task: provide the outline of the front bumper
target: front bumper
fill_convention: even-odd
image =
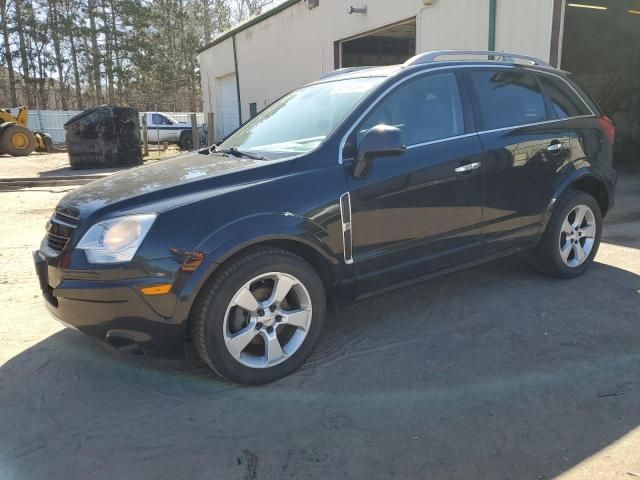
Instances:
[[[47,257],[37,250],[33,255],[37,274],[46,306],[53,316],[64,324],[127,353],[142,354],[154,357],[175,359],[184,357],[185,321],[177,321],[170,315],[174,310],[176,299],[174,294],[165,295],[155,298],[147,297],[140,292],[140,288],[159,282],[155,277],[131,279],[87,280],[75,278],[71,271],[47,263]]]

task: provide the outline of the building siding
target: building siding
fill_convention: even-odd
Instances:
[[[450,49],[486,49],[488,45],[489,0],[436,0],[432,6],[425,6],[422,0],[321,0],[319,7],[309,10],[305,2],[299,2],[260,22],[236,33],[239,81],[242,100],[242,120],[250,118],[250,103],[256,103],[259,111],[284,94],[309,82],[334,69],[334,46],[336,41],[407,19],[416,18],[416,46],[418,53],[431,50]],[[551,34],[553,0],[499,0],[496,33],[497,49],[529,54],[548,60]],[[234,73],[233,40],[229,38],[200,52],[204,111],[216,111],[216,79]],[[368,10],[366,15],[347,14],[348,6],[361,7],[366,5]]]

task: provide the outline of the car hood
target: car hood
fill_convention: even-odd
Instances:
[[[114,174],[81,187],[66,195],[59,203],[58,210],[79,218],[85,218],[100,210],[104,212],[116,209],[131,209],[143,204],[158,202],[166,203],[177,197],[189,196],[204,191],[259,180],[267,176],[277,174],[273,167],[281,170],[283,162],[278,162],[274,165],[264,161],[240,158],[220,154],[202,155],[195,153],[189,153],[171,159],[159,161],[150,164]]]

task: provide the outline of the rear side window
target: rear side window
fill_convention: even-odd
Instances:
[[[478,100],[484,128],[488,130],[534,123],[548,120],[544,98],[533,75],[525,71],[501,70],[481,70],[470,72],[470,78]]]
[[[369,129],[377,125],[383,124],[397,127],[402,131],[403,141],[408,146],[456,136],[464,134],[464,124],[463,111],[456,78],[453,73],[443,73],[430,75],[413,80],[403,84],[381,101],[357,131],[357,139],[358,143]]]
[[[538,75],[538,78],[546,95],[550,102],[551,107],[556,118],[560,119],[583,115],[589,115],[590,113],[584,102],[573,92],[565,82],[557,78],[546,75]]]
[[[585,102],[586,102],[590,109],[589,114],[594,114],[603,115],[604,113],[601,108],[589,92],[581,86],[574,75],[569,75],[565,78],[579,94]]]

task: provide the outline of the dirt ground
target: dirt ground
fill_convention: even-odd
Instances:
[[[3,210],[0,249],[0,480],[132,478],[167,479],[397,478],[498,479],[633,479],[640,475],[640,174],[622,176],[615,210],[607,217],[604,241],[592,269],[583,277],[568,281],[551,280],[531,271],[523,257],[507,259],[355,304],[331,316],[317,351],[298,373],[273,384],[253,389],[227,384],[205,370],[160,366],[112,354],[77,332],[64,329],[45,312],[30,257],[44,233],[44,225],[55,203],[68,188],[36,189],[0,193]]]

